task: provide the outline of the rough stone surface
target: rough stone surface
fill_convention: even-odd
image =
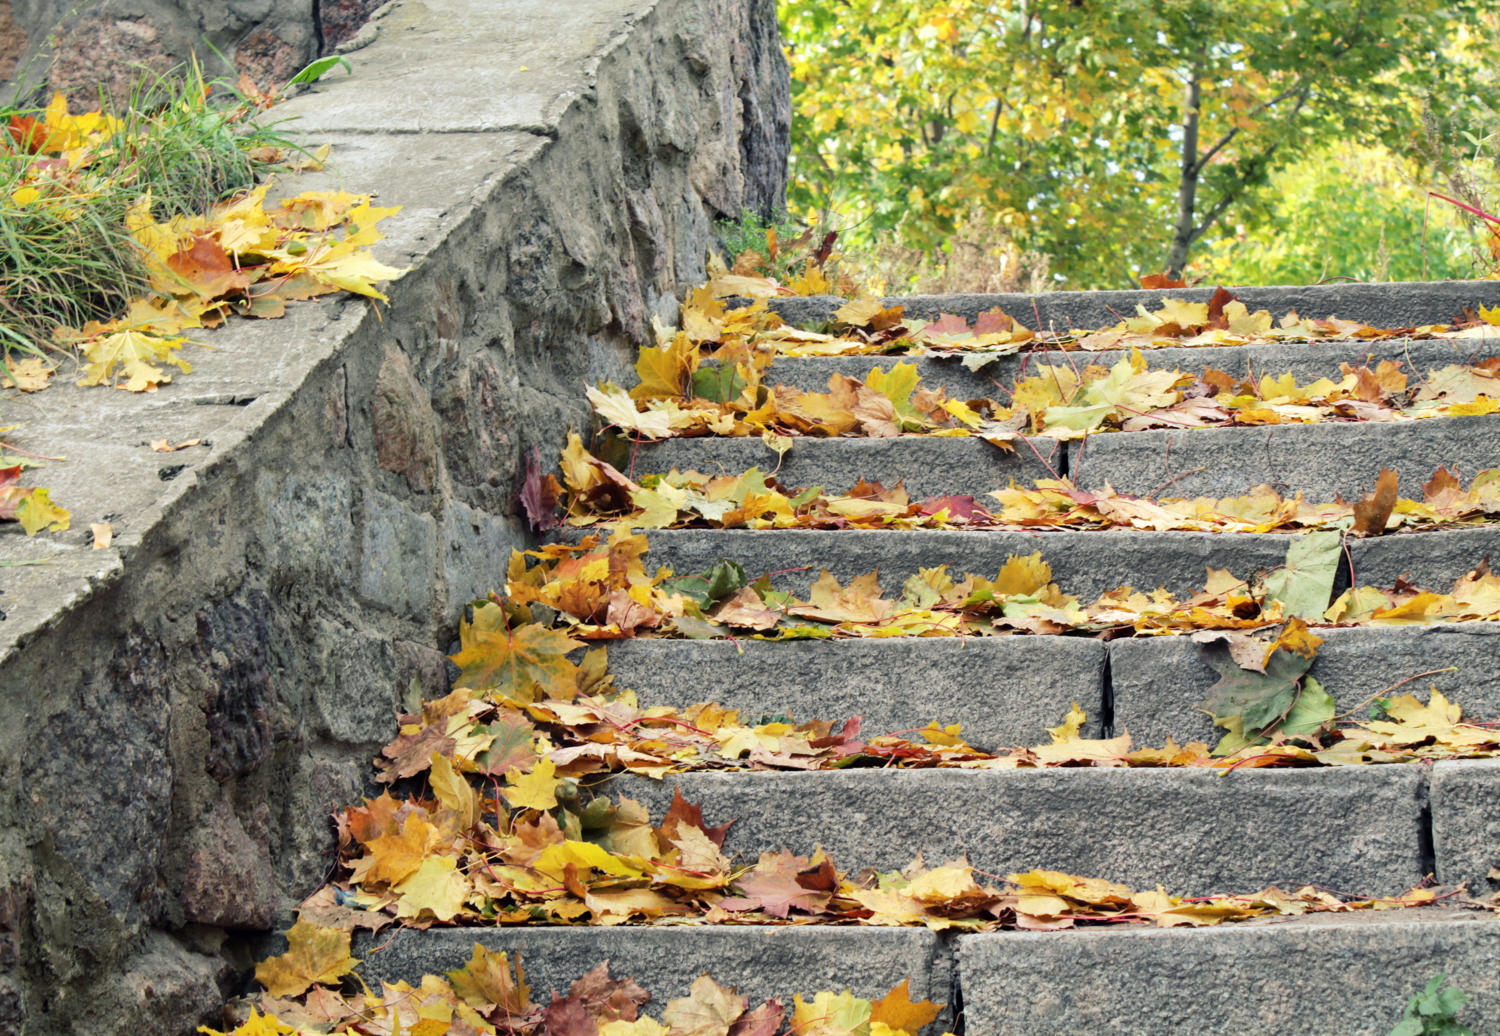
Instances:
[[[907,436],[890,438],[797,439],[792,449],[781,458],[777,478],[785,485],[806,488],[822,485],[828,492],[845,492],[863,478],[892,487],[901,481],[913,499],[942,494],[980,495],[1008,484],[1011,479],[1024,482],[1053,476],[1041,459],[1022,443],[1013,451],[998,448],[980,439]],[[632,468],[641,473],[692,469],[709,475],[738,474],[756,466],[768,474],[779,466],[776,453],[754,438],[701,437],[672,439],[639,447]],[[1042,458],[1050,458],[1055,468],[1062,451],[1059,443],[1046,439],[1036,441]]]
[[[718,701],[751,717],[786,712],[801,721],[862,716],[865,737],[909,730],[933,722],[962,724],[964,739],[981,748],[1049,742],[1046,728],[1058,725],[1074,701],[1089,713],[1091,736],[1097,736],[1103,707],[1104,644],[1091,640],[1053,637],[1002,637],[994,638],[901,638],[831,642],[797,641],[785,643],[646,640],[622,641],[610,646],[608,658],[618,686],[636,689],[645,704],[689,705],[701,701]]]
[[[146,397],[61,384],[10,404],[20,449],[72,458],[25,476],[73,511],[73,530],[27,540],[13,523],[0,530],[0,559],[49,563],[0,568],[0,929],[0,1032],[18,1015],[28,1036],[192,1032],[200,1022],[222,1027],[221,997],[238,989],[257,930],[290,923],[292,907],[326,878],[332,861],[331,811],[358,798],[407,690],[447,691],[442,654],[463,603],[495,586],[511,546],[524,541],[516,501],[522,455],[534,445],[549,453],[588,418],[578,379],[621,378],[664,300],[701,275],[713,220],[778,193],[780,181],[750,183],[779,161],[743,118],[747,96],[773,124],[785,92],[758,93],[774,76],[774,11],[762,0],[593,0],[566,5],[564,23],[545,37],[524,28],[559,8],[539,3],[497,20],[490,4],[454,2],[397,6],[359,57],[370,63],[350,82],[338,77],[274,114],[369,110],[368,132],[307,137],[334,147],[330,169],[285,181],[281,189],[370,191],[404,210],[386,223],[376,257],[408,272],[378,316],[364,301],[336,296],[296,305],[283,320],[231,324],[191,359],[196,369]],[[405,61],[385,25],[415,40],[474,30],[480,50],[449,49],[419,71],[422,89],[486,105],[523,63],[539,69],[527,89],[550,112],[545,131],[413,135],[379,116],[413,98],[412,77],[376,71]],[[288,8],[278,0],[247,21],[237,4],[204,6],[192,35],[228,49],[245,34],[268,26]],[[119,0],[108,13],[119,21],[177,25],[154,0]],[[111,549],[91,550],[88,526],[106,520],[115,528]],[[204,443],[167,457],[148,447],[157,438]]]
[[[1456,466],[1468,478],[1478,471],[1500,466],[1500,419],[1486,416],[1427,419],[1408,423],[1339,423],[1106,434],[1090,438],[1081,461],[1073,460],[1069,472],[1081,488],[1101,488],[1107,483],[1122,493],[1147,495],[1170,483],[1172,493],[1183,497],[1240,495],[1256,484],[1269,484],[1287,496],[1300,490],[1308,500],[1354,499],[1371,490],[1382,467],[1398,470],[1402,495],[1422,499],[1422,485],[1440,465]]]
[[[774,587],[804,594],[823,568],[843,582],[873,570],[880,571],[880,583],[887,596],[900,597],[903,582],[920,569],[947,564],[956,578],[966,572],[993,578],[1009,557],[1040,552],[1052,570],[1052,580],[1065,592],[1087,601],[1123,585],[1150,591],[1163,586],[1177,594],[1195,592],[1203,587],[1206,567],[1224,568],[1245,575],[1282,564],[1292,537],[1274,534],[1226,537],[1186,532],[1156,533],[1116,530],[1095,533],[913,530],[653,530],[648,533],[651,565],[669,565],[677,572],[701,571],[723,557],[739,562],[752,577],[771,573]]]
[[[1500,760],[1444,760],[1433,765],[1430,792],[1434,853],[1437,864],[1437,880],[1444,884],[1466,883],[1473,898],[1483,899],[1496,892],[1500,882],[1491,874],[1500,863]]]
[[[1396,894],[1412,886],[1431,868],[1423,848],[1427,770],[1416,765],[1309,770],[1243,770],[1225,774],[1194,769],[854,770],[814,773],[682,774],[657,782],[635,777],[615,779],[621,791],[646,803],[657,816],[666,810],[675,788],[702,807],[707,822],[735,821],[724,849],[753,860],[759,852],[789,848],[805,855],[821,842],[842,870],[903,868],[918,851],[933,865],[965,855],[977,869],[999,875],[1038,867],[1101,877],[1148,889],[1160,882],[1179,895],[1254,891],[1273,883],[1310,884],[1374,894]]]
[[[1500,564],[1500,528],[1485,528],[1434,530],[1411,534],[1388,535],[1370,539],[1350,539],[1346,541],[1355,584],[1391,588],[1399,577],[1425,588],[1443,591],[1488,558],[1492,565]]]
[[[1434,626],[1336,628],[1317,631],[1325,639],[1310,671],[1339,704],[1340,712],[1353,709],[1389,687],[1430,670],[1456,667],[1456,672],[1435,673],[1406,684],[1393,693],[1413,693],[1425,701],[1433,685],[1464,708],[1466,716],[1485,722],[1500,717],[1500,623],[1460,623]],[[1111,641],[1110,656],[1114,733],[1129,730],[1136,744],[1161,745],[1166,737],[1214,742],[1223,734],[1198,707],[1219,676],[1203,657],[1203,648],[1184,637],[1158,637]],[[1369,715],[1361,708],[1358,719]]]
[[[793,992],[809,997],[817,991],[850,989],[858,996],[879,998],[904,977],[911,978],[911,998],[950,1001],[951,966],[937,935],[924,930],[904,929],[728,926],[652,928],[533,928],[402,931],[357,940],[356,955],[367,958],[361,969],[367,980],[410,981],[460,967],[470,959],[474,944],[521,955],[534,999],[545,1003],[550,989],[566,994],[570,983],[607,959],[614,977],[632,976],[653,996],[645,1011],[658,1018],[667,1001],[687,995],[691,982],[707,969],[719,984],[735,987],[754,1004],[773,996],[790,1005]],[[377,953],[360,951],[383,943]]]
[[[1500,287],[1483,281],[1454,281],[1401,284],[1338,284],[1309,286],[1235,287],[1228,289],[1251,310],[1268,309],[1278,319],[1294,309],[1303,317],[1357,319],[1379,328],[1405,328],[1460,319],[1463,310],[1500,301]],[[1029,327],[1102,328],[1119,323],[1119,314],[1133,314],[1139,304],[1154,312],[1169,298],[1208,303],[1215,287],[1174,289],[974,295],[887,297],[885,305],[904,304],[907,315],[936,320],[941,313],[953,313],[970,319],[997,306]],[[789,323],[826,322],[847,299],[824,297],[774,299],[773,306]]]
[[[1199,929],[1104,928],[1065,932],[1008,932],[964,937],[957,952],[968,1033],[972,1036],[1071,1036],[1078,1033],[1109,1033],[1124,1036],[1216,1036],[1223,1033],[1276,1033],[1291,1036],[1386,1036],[1400,1019],[1407,1000],[1440,971],[1472,998],[1461,1020],[1477,1034],[1497,1031],[1497,952],[1500,948],[1491,914],[1422,909],[1387,913],[1308,916],[1271,925],[1228,925]]]

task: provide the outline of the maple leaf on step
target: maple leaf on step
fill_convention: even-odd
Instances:
[[[799,993],[794,996],[792,1030],[800,1036],[856,1036],[867,1031],[871,1009],[871,1002],[854,996],[848,989],[837,994],[827,991],[819,992],[811,1002],[804,1001]]]
[[[771,999],[754,1009],[743,1014],[730,1027],[729,1036],[775,1036],[779,1031],[785,1016],[785,1008],[779,999]]]
[[[637,983],[633,977],[617,980],[611,978],[608,959],[580,978],[569,987],[569,999],[580,1002],[589,1013],[601,1023],[618,1020],[630,1022],[638,1018],[638,1008],[650,1000],[650,994]]]
[[[230,256],[221,245],[209,235],[196,235],[182,245],[176,253],[167,257],[165,265],[177,278],[182,288],[207,300],[245,289],[251,281],[251,277],[237,268]],[[173,294],[185,293],[181,289]]]
[[[758,864],[733,882],[743,895],[720,901],[723,909],[735,911],[762,910],[771,917],[785,919],[793,909],[812,915],[821,912],[830,902],[832,891],[809,888],[799,881],[799,876],[809,868],[810,860],[784,851],[777,853],[762,853]]]
[[[499,789],[512,808],[523,809],[550,810],[557,806],[556,790],[562,779],[556,776],[556,766],[550,758],[544,758],[537,761],[529,774],[523,774],[517,769],[512,769],[506,774],[509,787]]]
[[[583,1003],[572,997],[565,998],[553,991],[551,1003],[542,1011],[542,1018],[546,1033],[552,1036],[596,1036],[599,1032],[599,1020],[588,1011]]]
[[[682,795],[680,788],[674,788],[673,800],[657,831],[659,838],[667,843],[676,838],[679,826],[696,827],[703,831],[718,848],[722,849],[725,838],[735,820],[716,827],[706,827],[701,809],[698,805],[689,803]]]
[[[945,1005],[925,1000],[913,1002],[910,998],[909,977],[895,987],[884,997],[871,1003],[870,1022],[872,1026],[878,1023],[887,1025],[890,1029],[905,1032],[914,1036],[924,1027],[935,1020]]]
[[[691,984],[689,997],[669,1001],[663,1014],[663,1020],[670,1028],[673,1036],[727,1036],[731,1025],[745,1013],[747,1001],[733,989],[725,989],[704,973]]]
[[[455,684],[476,691],[528,701],[541,697],[569,698],[575,687],[577,667],[566,658],[566,654],[584,645],[562,632],[531,623],[512,630],[481,628],[477,622],[460,625],[461,651],[451,658],[462,670]]]
[[[428,856],[417,870],[393,889],[399,896],[397,903],[397,917],[420,920],[424,913],[429,913],[439,921],[448,922],[464,909],[465,903],[473,888],[469,878],[457,869],[457,860],[449,856]]]
[[[497,1007],[502,1015],[494,1020],[500,1021],[525,1015],[531,1010],[530,987],[526,984],[519,952],[512,963],[506,952],[493,952],[476,941],[470,961],[461,968],[445,973],[454,990],[466,1003],[490,1015]]]
[[[286,932],[289,948],[286,953],[262,962],[256,967],[256,978],[273,997],[299,996],[315,983],[334,983],[361,963],[350,955],[351,936],[349,932],[319,926],[300,920]]]

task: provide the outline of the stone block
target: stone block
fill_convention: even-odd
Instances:
[[[276,916],[277,894],[268,838],[269,808],[262,802],[258,822],[248,832],[227,800],[222,798],[214,805],[196,835],[196,844],[179,892],[185,921],[233,929],[269,929]]]
[[[1355,584],[1391,588],[1397,579],[1403,577],[1419,587],[1444,592],[1487,557],[1494,564],[1500,564],[1500,528],[1487,527],[1434,530],[1364,539],[1347,539]]]
[[[431,612],[437,526],[432,516],[407,509],[399,500],[368,488],[364,494],[364,515],[360,580],[360,593],[373,604],[406,618],[421,620]]]
[[[353,582],[356,568],[352,486],[347,478],[334,474],[309,475],[260,473],[256,483],[269,523],[268,533],[260,539],[272,580],[305,582],[313,579],[347,586]]]
[[[390,741],[396,734],[396,717],[401,706],[401,696],[406,688],[398,683],[396,655],[390,642],[357,629],[346,628],[328,620],[316,620],[318,624],[317,644],[322,651],[316,661],[315,677],[307,682],[311,697],[329,733],[335,740],[348,744],[377,745]]]
[[[459,968],[469,960],[475,943],[521,956],[534,1001],[545,1003],[551,989],[566,995],[570,984],[606,959],[615,978],[631,976],[653,996],[642,1011],[659,1019],[667,1001],[687,995],[690,983],[705,972],[721,985],[735,987],[755,1004],[775,996],[789,1006],[794,992],[809,998],[818,991],[851,989],[858,997],[879,997],[908,977],[912,999],[949,1000],[950,966],[936,935],[924,929],[754,926],[576,927],[539,926],[501,929],[442,929],[389,931],[355,938],[355,955],[366,958],[360,972],[367,982],[405,980],[416,983],[423,974],[437,974]]]
[[[1401,495],[1422,498],[1421,484],[1441,465],[1456,466],[1468,476],[1500,465],[1500,418],[1483,416],[1427,419],[1400,423],[1334,423],[1101,434],[1090,438],[1079,462],[1077,449],[1070,452],[1071,474],[1080,488],[1097,489],[1109,484],[1122,493],[1153,496],[1170,482],[1170,493],[1181,497],[1242,495],[1255,484],[1270,484],[1288,497],[1299,490],[1310,501],[1332,500],[1337,494],[1352,500],[1371,490],[1382,467],[1399,471]]]
[[[1483,899],[1495,892],[1500,881],[1491,874],[1500,863],[1500,759],[1440,761],[1434,765],[1431,778],[1430,801],[1433,844],[1437,880],[1443,884],[1466,883],[1473,898]]]
[[[1325,639],[1310,671],[1339,704],[1340,711],[1352,709],[1393,685],[1429,670],[1456,667],[1454,672],[1435,673],[1406,684],[1392,693],[1413,693],[1425,701],[1433,685],[1464,708],[1466,715],[1482,720],[1495,719],[1500,698],[1500,669],[1496,663],[1500,640],[1500,623],[1460,623],[1433,626],[1336,628],[1315,631]],[[1161,745],[1165,739],[1216,741],[1223,733],[1197,708],[1219,676],[1203,659],[1201,647],[1182,636],[1115,640],[1109,644],[1115,733],[1129,730],[1137,745]]]
[[[443,557],[448,621],[455,624],[463,607],[472,600],[484,597],[491,591],[503,592],[506,579],[506,569],[513,549],[526,549],[525,535],[514,520],[480,511],[454,501],[444,511],[442,533],[445,548]]]
[[[1400,1019],[1407,1000],[1439,972],[1472,997],[1460,1019],[1475,1033],[1497,1032],[1497,937],[1492,916],[1426,907],[1396,912],[1312,915],[1271,924],[1228,924],[1202,929],[1099,928],[1053,932],[1006,932],[963,937],[957,953],[967,1031],[972,1036],[1072,1036],[1079,1033],[1109,1033],[1121,1036],[1218,1036],[1225,1033],[1276,1033],[1280,1036],[1387,1036]]]
[[[900,597],[903,582],[921,569],[947,564],[955,580],[966,572],[992,578],[1012,555],[1026,556],[1040,551],[1060,589],[1087,602],[1123,585],[1147,591],[1163,587],[1181,596],[1202,589],[1208,567],[1227,569],[1244,576],[1283,564],[1292,536],[1273,534],[1238,534],[1231,536],[1189,532],[1160,533],[1119,530],[1088,532],[960,531],[932,530],[690,530],[649,530],[649,565],[669,565],[679,573],[706,569],[722,558],[737,560],[752,577],[771,573],[772,586],[804,595],[824,568],[845,584],[855,576],[878,570],[882,589],[888,597]],[[565,530],[562,536],[581,539],[582,531]]]
[[[862,479],[893,487],[901,481],[913,499],[950,494],[980,495],[1005,486],[1013,479],[1024,482],[1053,476],[1044,464],[1023,442],[1010,452],[976,438],[917,437],[822,439],[799,436],[791,450],[779,462],[778,480],[786,486],[802,488],[822,486],[830,493],[844,493]],[[757,438],[678,438],[640,447],[631,468],[639,473],[692,469],[710,475],[737,475],[755,466],[768,473],[778,468],[778,456]],[[1038,451],[1056,468],[1063,452],[1060,444],[1050,440],[1037,440]]]
[[[901,638],[839,641],[746,642],[650,640],[622,640],[609,646],[610,669],[618,685],[639,691],[643,704],[687,705],[712,700],[740,710],[746,718],[785,712],[801,721],[862,716],[864,737],[911,730],[933,722],[962,724],[964,739],[981,748],[1050,742],[1045,728],[1058,725],[1074,701],[1088,711],[1096,737],[1103,704],[1104,644],[1090,639],[1018,636],[986,638]]]
[[[678,788],[714,825],[736,819],[724,849],[752,861],[762,852],[787,848],[805,854],[821,843],[842,870],[903,868],[919,851],[931,865],[967,855],[974,867],[994,875],[1044,868],[1150,888],[1160,883],[1175,894],[1245,893],[1273,884],[1313,884],[1361,894],[1391,895],[1404,891],[1424,877],[1426,767],[1392,765],[1332,769],[1208,771],[1200,769],[1078,768],[986,771],[863,769],[810,773],[699,773],[670,776],[660,782],[630,776],[611,782],[619,792],[642,801],[659,817]]]

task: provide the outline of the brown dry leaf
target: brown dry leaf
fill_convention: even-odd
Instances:
[[[1354,522],[1350,532],[1363,536],[1377,536],[1384,533],[1389,519],[1399,498],[1397,473],[1390,469],[1382,468],[1377,479],[1375,491],[1353,505]]]

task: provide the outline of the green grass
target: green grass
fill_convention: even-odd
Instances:
[[[87,163],[69,170],[18,147],[14,134],[0,129],[0,343],[6,351],[40,352],[58,325],[77,327],[91,320],[106,321],[122,312],[128,299],[146,290],[145,277],[125,221],[131,205],[149,194],[156,218],[206,212],[213,204],[256,183],[256,164],[247,152],[262,146],[288,146],[276,131],[248,120],[253,107],[220,83],[206,81],[195,65],[162,75],[142,74],[126,104],[114,105],[101,96],[102,109],[120,120],[118,131],[93,146]],[[9,127],[14,119],[42,118],[39,109],[0,108],[0,127]],[[47,194],[47,203],[19,202],[15,193],[29,182]]]

